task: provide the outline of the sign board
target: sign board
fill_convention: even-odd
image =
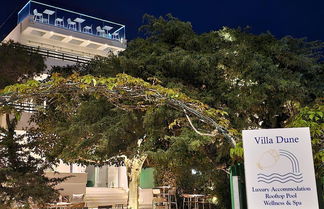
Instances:
[[[243,136],[244,158],[248,209],[267,209],[271,208],[280,209],[319,209],[315,179],[310,133],[309,128],[287,128],[283,129],[243,130]]]

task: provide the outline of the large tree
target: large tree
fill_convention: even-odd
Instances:
[[[38,127],[30,133],[37,141],[45,143],[43,148],[52,147],[46,153],[47,158],[59,158],[69,162],[92,163],[98,164],[116,162],[121,162],[125,164],[128,170],[129,178],[129,207],[138,209],[138,180],[141,169],[147,157],[153,156],[161,150],[165,151],[177,145],[178,139],[196,137],[192,142],[192,147],[198,149],[204,146],[215,145],[226,147],[235,145],[235,139],[227,130],[228,122],[224,117],[225,112],[211,108],[197,100],[192,99],[176,90],[165,88],[159,85],[147,83],[140,79],[123,74],[119,74],[114,78],[99,78],[91,76],[79,76],[74,74],[66,78],[53,76],[50,81],[43,83],[34,81],[7,87],[3,92],[9,95],[2,97],[2,104],[10,105],[14,102],[24,101],[30,99],[41,108],[46,100],[46,108],[40,111],[34,117]],[[202,132],[201,128],[207,130]]]
[[[36,204],[43,204],[54,199],[59,194],[52,187],[64,179],[49,179],[44,176],[44,171],[56,163],[42,158],[41,152],[39,152],[37,142],[34,141],[25,134],[20,135],[16,133],[15,128],[20,115],[17,111],[14,115],[9,109],[1,108],[0,113],[3,117],[3,123],[4,127],[0,127],[0,191],[0,208],[11,208],[15,205],[25,206],[32,202]],[[0,90],[6,86],[19,82],[21,83],[44,71],[46,67],[42,56],[37,53],[37,50],[32,50],[28,47],[11,41],[1,43],[0,48]]]
[[[8,109],[6,108],[6,112],[0,112],[5,114],[6,127],[0,127],[0,203],[0,207],[5,209],[16,208],[28,208],[31,203],[39,205],[44,205],[49,202],[53,201],[58,197],[58,193],[54,188],[54,186],[66,179],[55,178],[50,179],[45,176],[45,170],[51,169],[54,164],[54,162],[44,158],[43,151],[38,149],[39,142],[36,141],[31,137],[25,134],[15,132],[16,126],[19,119],[19,113],[15,111],[15,114],[8,114]]]
[[[157,18],[148,15],[144,17],[145,23],[140,30],[145,33],[145,38],[138,38],[129,42],[127,49],[117,57],[105,58],[93,61],[83,72],[95,75],[109,75],[121,72],[145,79],[156,78],[166,87],[175,87],[200,100],[214,107],[223,108],[229,113],[233,126],[239,129],[255,127],[269,128],[284,127],[287,119],[293,115],[296,109],[294,105],[298,103],[304,106],[319,97],[323,97],[324,87],[323,83],[324,75],[324,66],[321,58],[323,54],[323,43],[318,41],[308,42],[304,39],[296,39],[289,36],[278,39],[269,33],[255,35],[244,29],[233,29],[225,27],[223,29],[202,34],[195,34],[189,22],[183,22],[170,15]]]
[[[157,18],[146,14],[144,24],[140,30],[144,33],[144,38],[138,38],[128,43],[128,48],[118,56],[113,56],[102,58],[98,57],[89,64],[81,68],[73,69],[82,74],[90,74],[98,76],[113,76],[121,72],[155,83],[168,87],[176,88],[197,99],[215,108],[224,110],[229,113],[230,122],[239,134],[241,129],[254,128],[276,128],[285,127],[287,123],[298,111],[298,106],[306,106],[319,97],[323,97],[324,87],[323,82],[324,78],[323,63],[321,59],[323,50],[323,42],[309,42],[304,39],[296,39],[289,36],[278,39],[269,33],[257,35],[251,33],[245,29],[233,29],[225,27],[223,29],[202,34],[196,34],[189,22],[183,22],[170,15]],[[242,161],[242,153],[241,142],[237,148],[231,151],[233,159],[229,159],[229,151],[227,146],[222,146],[216,143],[205,145],[189,132],[182,132],[182,136],[169,137],[166,144],[170,141],[176,142],[172,148],[167,150],[162,149],[156,152],[154,161],[150,160],[151,165],[160,166],[160,170],[169,170],[177,178],[179,186],[188,191],[194,189],[195,182],[190,185],[186,183],[195,179],[204,179],[208,182],[213,181],[214,185],[204,187],[205,189],[210,188],[219,189],[218,196],[224,205],[228,204],[224,188],[224,173],[220,173],[219,169],[225,168],[234,161]],[[166,121],[161,117],[168,114],[160,109],[151,115],[157,121]],[[195,178],[187,178],[193,167],[202,175],[195,175]],[[182,126],[181,120],[176,120],[171,127]],[[56,68],[57,72],[65,72]],[[211,177],[216,177],[220,182]]]

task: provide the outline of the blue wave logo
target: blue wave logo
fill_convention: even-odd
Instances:
[[[303,177],[301,173],[297,174],[293,173],[281,174],[277,173],[273,173],[269,175],[265,175],[265,174],[260,173],[256,175],[258,176],[257,178],[258,182],[261,182],[269,184],[273,182],[277,182],[284,183],[291,181],[296,183],[300,183],[303,181]]]
[[[269,174],[265,174],[261,173],[257,174],[257,178],[258,182],[261,182],[269,184],[273,182],[286,183],[291,181],[292,182],[299,183],[303,182],[303,176],[301,172],[300,174],[299,162],[297,158],[294,154],[289,151],[280,149],[279,151],[279,155],[284,158],[288,159],[291,165],[291,172],[284,174],[275,173]]]

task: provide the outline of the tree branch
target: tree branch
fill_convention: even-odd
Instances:
[[[108,163],[112,161],[113,160],[117,160],[119,158],[124,158],[124,162],[125,161],[129,158],[125,155],[119,155],[111,157],[110,158],[104,161],[98,161],[82,158],[84,157],[78,157],[77,161],[78,160],[80,160],[86,162],[98,164],[104,163]]]
[[[107,88],[108,85],[105,80],[100,83],[95,85],[88,81],[89,79],[96,80],[94,79],[100,80],[100,78],[89,78],[86,76],[76,80],[73,76],[67,79],[57,80],[61,82],[59,85],[55,84],[43,83],[39,84],[39,86],[27,89],[23,86],[23,90],[19,91],[15,90],[2,96],[0,94],[0,105],[12,105],[13,101],[17,102],[27,98],[43,98],[49,95],[63,94],[65,93],[78,95],[91,94],[97,93],[96,94],[106,97],[108,101],[117,107],[125,110],[130,109],[146,109],[150,106],[154,105],[157,106],[161,104],[165,104],[179,110],[185,110],[192,115],[196,116],[201,121],[214,127],[214,129],[234,146],[236,143],[234,136],[231,135],[226,128],[220,125],[212,118],[207,115],[209,114],[203,114],[206,108],[199,101],[191,100],[183,95],[184,98],[180,99],[174,99],[177,97],[171,97],[166,89],[162,87],[153,86],[144,82],[143,80],[133,78],[123,74],[116,77],[109,85],[114,86],[113,88]],[[214,134],[208,134],[199,132],[193,125],[190,119],[189,120],[190,124],[196,133],[207,136],[217,136]],[[188,119],[188,114],[185,115]]]
[[[189,123],[194,131],[198,134],[204,136],[208,136],[215,137],[216,135],[217,134],[202,133],[196,129],[187,113],[186,114],[186,110],[184,108],[185,115],[187,119],[189,122]]]

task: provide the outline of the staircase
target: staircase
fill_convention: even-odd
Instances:
[[[113,207],[117,204],[124,204],[124,208],[126,208],[127,204],[127,197],[128,197],[127,193],[128,192],[121,188],[115,188],[95,187],[87,187],[86,189],[86,193],[85,198],[86,206],[90,208],[96,208],[99,206],[112,205]]]

